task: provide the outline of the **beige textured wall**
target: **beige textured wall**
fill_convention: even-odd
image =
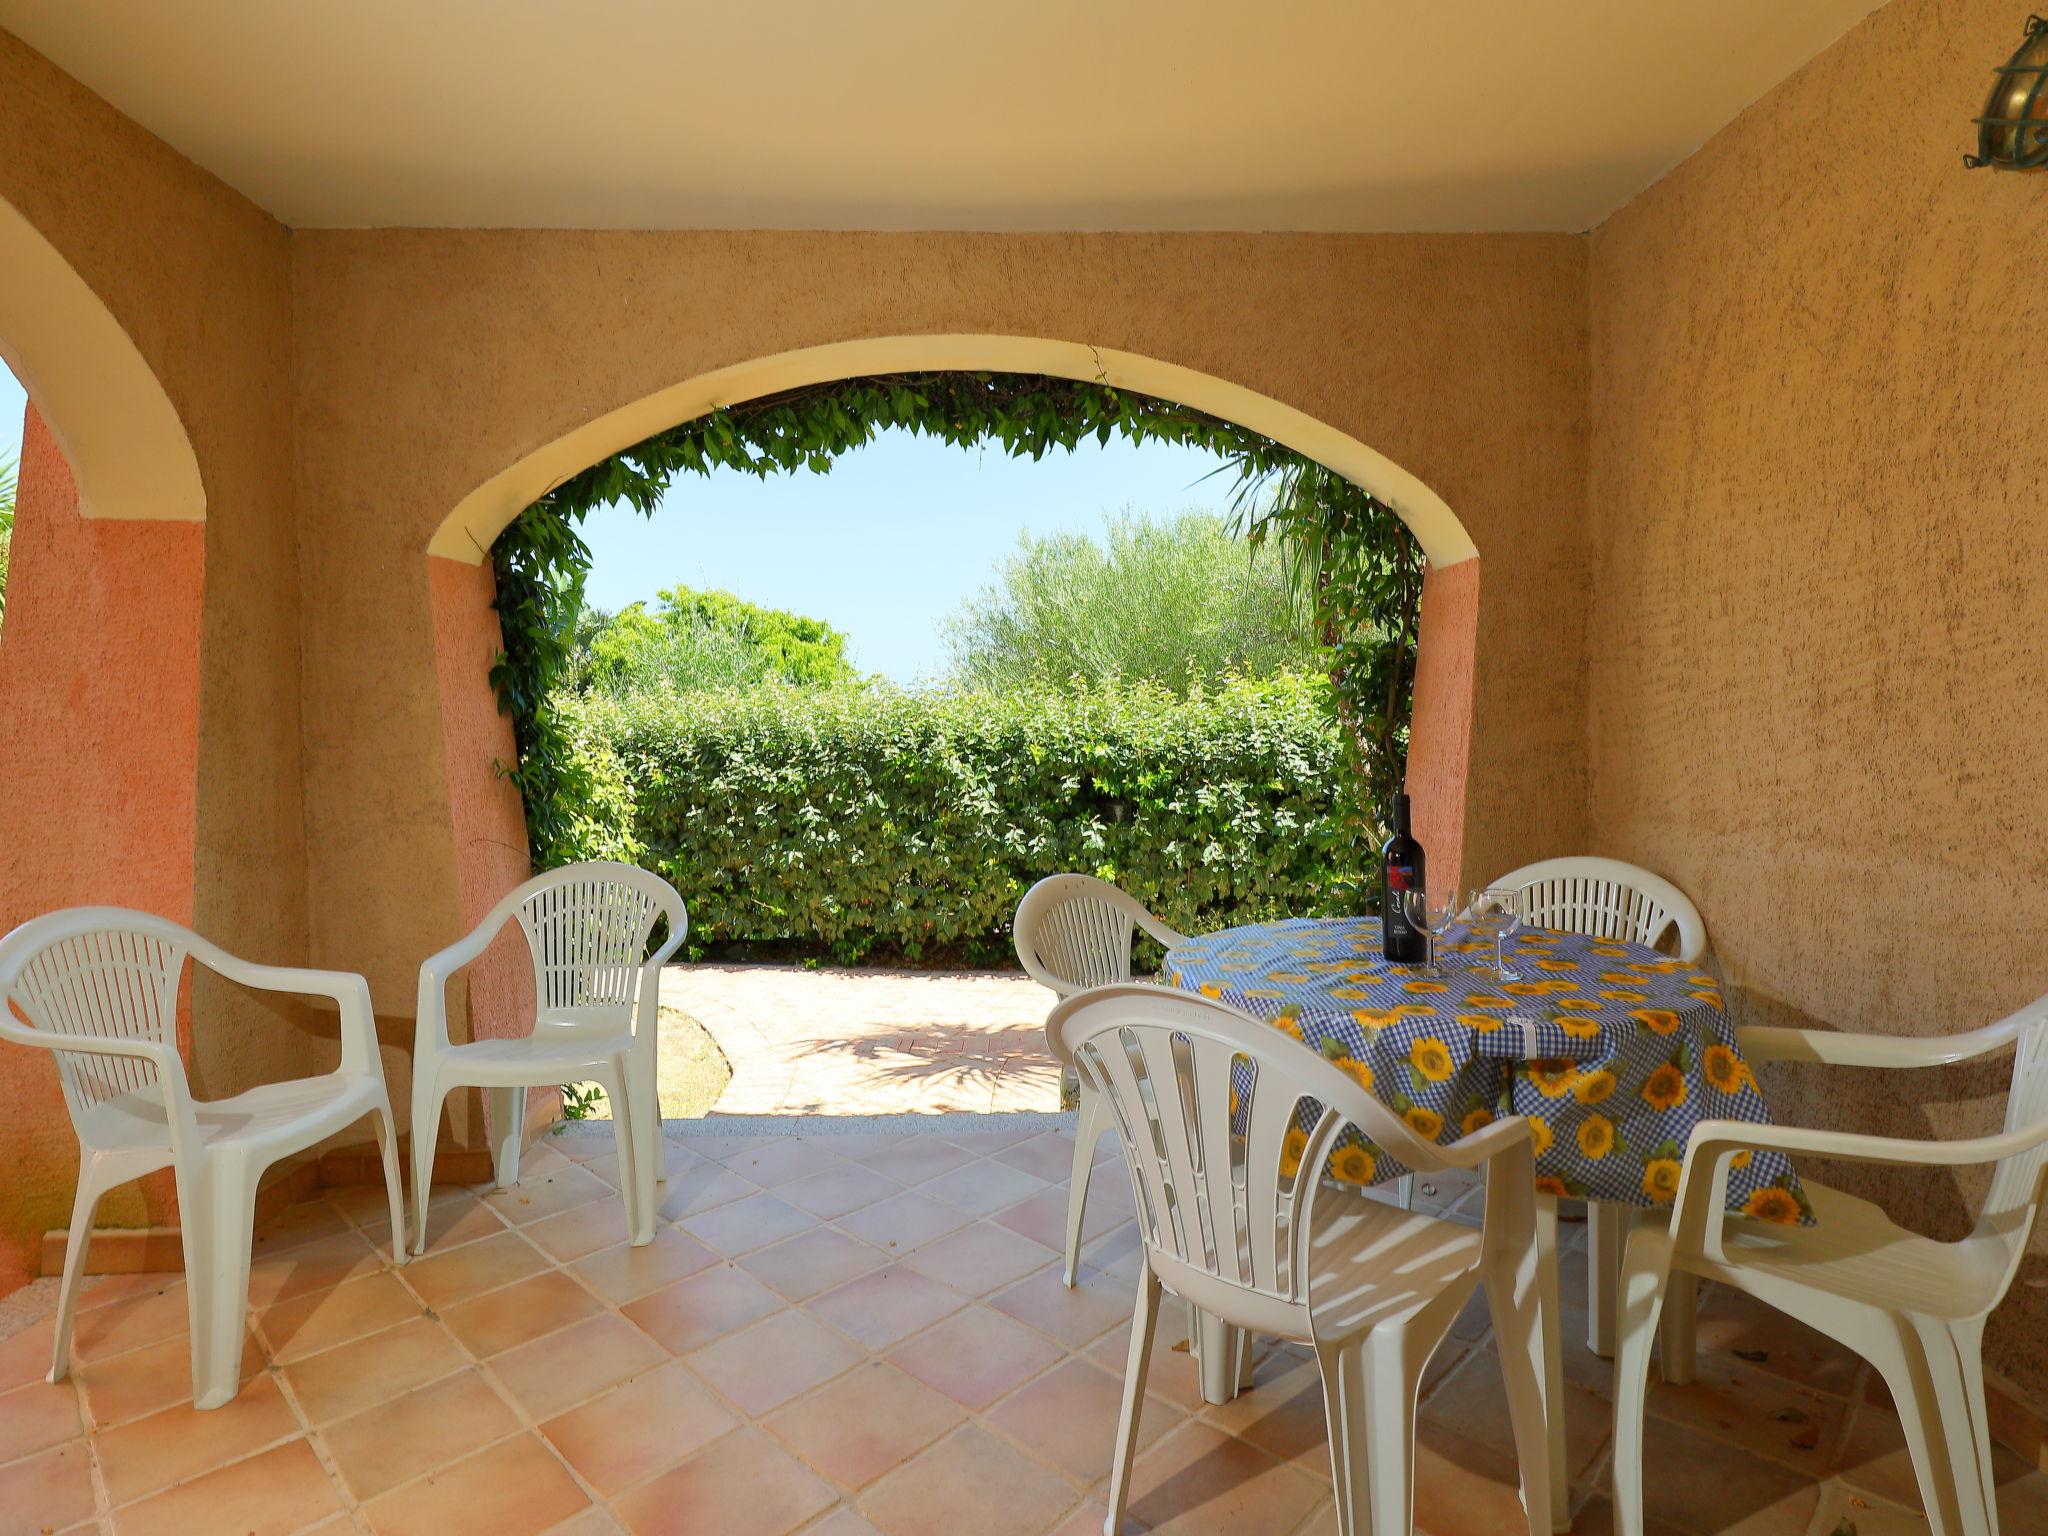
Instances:
[[[1595,233],[1592,243],[1592,390],[1589,816],[1593,844],[1670,876],[1698,899],[1741,1018],[1914,1034],[1946,1034],[1993,1020],[2048,988],[2048,566],[2039,388],[2048,314],[2048,179],[1963,170],[1991,68],[2016,46],[2023,10],[2001,0],[1893,0]],[[1891,1079],[1799,1069],[1766,1083],[1781,1117],[1906,1134],[1955,1136],[1992,1125],[1985,1074]],[[2038,1393],[2048,1389],[2048,1264],[2037,1257],[1994,1325],[1993,1359]],[[1976,1183],[1893,1181],[1886,1201],[1955,1227]]]
[[[1564,237],[1004,236],[372,231],[300,233],[293,238],[311,872],[316,957],[368,966],[381,1009],[399,996],[420,956],[454,935],[459,904],[433,684],[434,644],[424,550],[463,496],[517,460],[595,418],[695,376],[772,353],[873,336],[997,334],[1081,341],[1190,367],[1290,404],[1369,443],[1442,494],[1487,559],[1466,849],[1481,863],[1501,866],[1578,846],[1584,797],[1578,756],[1585,701],[1576,665],[1586,586],[1577,526],[1585,460],[1584,241]]]
[[[0,197],[26,218],[92,288],[150,366],[186,428],[206,492],[205,555],[207,597],[201,642],[200,741],[194,924],[209,937],[253,959],[288,961],[303,957],[306,915],[297,674],[298,610],[291,507],[288,238],[284,228],[7,35],[0,37]],[[201,981],[196,1017],[218,1007],[235,1028],[198,1032],[191,1066],[196,1091],[218,1095],[293,1069],[304,1057],[296,1032],[310,1023],[297,1010],[277,1010]],[[0,803],[0,837],[10,807]]]

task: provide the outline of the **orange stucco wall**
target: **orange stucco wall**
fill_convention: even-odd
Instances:
[[[1477,654],[1481,562],[1476,559],[1426,572],[1422,593],[1406,787],[1411,797],[1414,832],[1428,853],[1430,879],[1437,890],[1457,890],[1469,885],[1464,857],[1464,835],[1469,783],[1472,710]]]
[[[104,522],[80,518],[73,477],[33,407],[25,424],[5,618],[0,623],[0,778],[9,807],[7,836],[0,837],[0,932],[53,907],[100,903],[132,906],[188,923],[192,917],[196,835],[200,653],[205,562],[203,527],[193,522]],[[51,1059],[43,1052],[0,1047],[0,1231],[0,1292],[36,1272],[41,1232],[68,1223],[77,1154]],[[167,1177],[108,1198],[104,1220],[116,1225],[169,1220],[176,1201]],[[181,1047],[190,1047],[190,1013],[180,1021]]]
[[[1592,239],[1592,597],[1588,725],[1589,823],[1598,848],[1664,872],[1700,902],[1738,1020],[1926,1035],[1975,1027],[2048,991],[2048,533],[2035,387],[2048,320],[2048,179],[1962,169],[1990,68],[2012,50],[2024,12],[1998,0],[1893,0],[1600,229]],[[1997,1074],[1884,1074],[1783,1069],[1766,1081],[1775,1109],[1802,1122],[1914,1136],[1964,1135],[1994,1126]],[[2048,1376],[2048,1231],[1992,1328],[1992,1360],[2041,1391]],[[1977,1192],[1976,1179],[1831,1169],[1828,1178],[1876,1193],[1911,1219],[1957,1229]]]

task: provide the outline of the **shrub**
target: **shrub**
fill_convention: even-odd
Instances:
[[[797,941],[851,960],[878,946],[916,958],[938,948],[985,960],[1007,947],[1007,924],[1019,895],[1043,874],[1076,869],[1116,882],[1186,932],[1269,918],[1359,909],[1361,874],[1370,864],[1345,803],[1351,780],[1322,679],[1288,676],[1194,691],[1184,699],[1150,684],[1004,693],[907,691],[878,686],[590,697],[561,706],[577,752],[606,790],[607,811],[585,824],[676,884],[690,906],[693,942]]]

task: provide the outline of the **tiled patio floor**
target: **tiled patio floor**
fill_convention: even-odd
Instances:
[[[689,965],[663,970],[661,1002],[694,1018],[710,1032],[734,1072],[713,1110],[718,1114],[858,1115],[954,1112],[1058,1111],[1059,1069],[1044,1041],[1044,1018],[1053,995],[1019,972],[938,972],[769,965]]]
[[[189,1408],[183,1284],[171,1276],[101,1281],[87,1297],[70,1381],[46,1386],[48,1320],[0,1342],[0,1532],[233,1533],[695,1533],[699,1536],[1027,1536],[1097,1532],[1136,1261],[1121,1170],[1097,1176],[1086,1284],[1065,1292],[1054,1267],[1069,1144],[1053,1134],[989,1134],[681,1140],[655,1245],[627,1250],[605,1137],[561,1137],[532,1153],[518,1189],[437,1194],[430,1256],[396,1271],[384,1262],[379,1200],[367,1191],[295,1208],[266,1232],[257,1263],[247,1385],[234,1405],[205,1415]],[[1699,1385],[1656,1392],[1652,1483],[1657,1536],[1891,1536],[1922,1530],[1899,1430],[1857,1361],[1774,1315],[1736,1307],[1725,1294],[1707,1299]],[[1327,1460],[1314,1367],[1299,1350],[1268,1350],[1246,1397],[1204,1409],[1186,1353],[1160,1348],[1145,1417],[1134,1514],[1152,1531],[1270,1536],[1331,1530]],[[1502,1396],[1481,1310],[1471,1312],[1435,1361],[1423,1417],[1418,1526],[1430,1536],[1496,1536],[1520,1530]],[[1582,1254],[1570,1253],[1566,1277],[1570,1451],[1579,1533],[1606,1534],[1607,1367],[1583,1351]],[[2048,1477],[2006,1459],[2008,1536],[2048,1530]],[[1181,1340],[1179,1308],[1168,1306],[1163,1343]]]

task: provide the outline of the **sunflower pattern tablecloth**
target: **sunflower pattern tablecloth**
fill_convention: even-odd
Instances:
[[[1427,1139],[1449,1143],[1510,1112],[1529,1116],[1535,1140],[1537,1184],[1553,1194],[1657,1207],[1674,1200],[1687,1136],[1702,1119],[1771,1120],[1756,1083],[1740,1054],[1714,978],[1697,967],[1643,947],[1577,935],[1526,930],[1507,941],[1516,982],[1494,976],[1490,943],[1454,927],[1440,944],[1442,976],[1384,961],[1378,919],[1292,919],[1225,930],[1177,946],[1165,956],[1164,980],[1259,1016],[1333,1060]],[[1810,1206],[1784,1156],[1741,1153],[1729,1184],[1729,1209],[1782,1225],[1811,1223]],[[1381,1182],[1407,1170],[1353,1133],[1332,1156],[1329,1173],[1355,1185]],[[1306,1137],[1300,1128],[1289,1139],[1289,1155],[1298,1160]]]

